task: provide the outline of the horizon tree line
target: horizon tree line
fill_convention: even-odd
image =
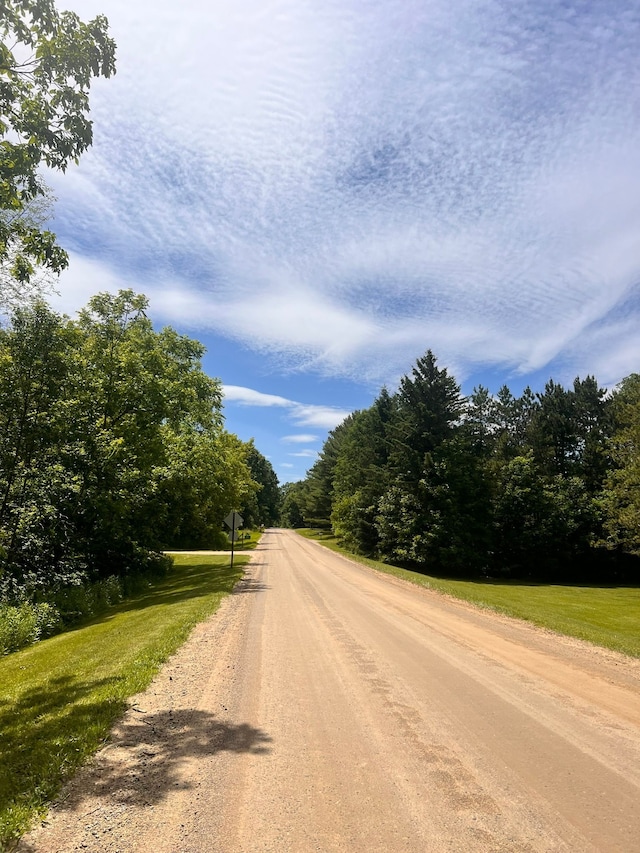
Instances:
[[[429,350],[401,380],[395,394],[383,388],[370,408],[356,411],[330,433],[318,458],[302,481],[283,487],[282,521],[287,525],[329,528],[351,551],[428,572],[462,576],[627,581],[640,579],[640,376],[632,373],[609,394],[593,377],[577,378],[568,389],[550,379],[541,393],[527,388],[516,398],[505,384],[494,396],[482,385],[465,398],[457,382]]]

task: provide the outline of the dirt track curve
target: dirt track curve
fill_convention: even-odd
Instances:
[[[363,568],[288,531],[272,530],[263,537],[244,581],[213,618],[201,625],[119,724],[109,745],[73,780],[44,826],[24,838],[19,850],[40,852],[95,851],[117,853],[433,853],[448,851],[611,853],[640,851],[640,662],[484,612]]]

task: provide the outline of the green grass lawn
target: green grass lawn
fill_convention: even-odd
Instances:
[[[255,549],[262,535],[262,531],[256,530],[239,530],[239,535],[242,539],[236,542],[234,548],[235,552],[249,551]],[[230,550],[230,543],[227,549]],[[243,538],[248,535],[249,538]]]
[[[139,596],[117,606],[91,622],[0,659],[0,851],[26,830],[57,792],[63,780],[105,742],[113,722],[124,712],[127,698],[145,688],[164,661],[183,643],[194,626],[215,611],[241,576],[248,557],[239,555],[231,572],[228,557],[178,555],[168,576]]]
[[[236,552],[249,551],[254,550],[263,534],[262,530],[240,530],[237,534],[243,538],[235,543],[234,550]],[[231,551],[231,545],[230,540],[227,540],[224,545],[218,548],[215,547],[211,550],[222,550]],[[172,555],[187,553],[182,549],[174,549],[168,548],[165,553]],[[207,550],[206,548],[193,550]]]
[[[508,581],[478,580],[453,580],[438,578],[392,566],[352,554],[340,546],[335,537],[325,531],[301,529],[298,533],[374,569],[502,613],[532,622],[537,625],[636,657],[640,657],[640,589],[633,587],[576,586]]]

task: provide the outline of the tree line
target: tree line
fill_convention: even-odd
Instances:
[[[454,379],[429,350],[401,380],[395,394],[383,389],[370,408],[355,412],[330,433],[318,458],[303,481],[283,487],[282,521],[291,526],[329,527],[351,551],[429,572],[463,576],[496,576],[553,580],[639,581],[640,577],[640,375],[630,375],[610,394],[592,376],[576,380],[568,389],[550,379],[540,394],[527,389],[516,397],[505,384],[495,396],[480,385],[466,398]]]
[[[276,518],[277,479],[268,461],[255,448],[224,429],[221,383],[202,372],[203,345],[168,328],[155,332],[146,313],[147,298],[130,290],[96,295],[74,320],[59,314],[42,301],[18,308],[0,332],[0,603],[46,597],[52,590],[144,570],[166,548],[216,547],[227,541],[221,531],[223,518],[231,509],[241,509],[248,525],[271,524]]]

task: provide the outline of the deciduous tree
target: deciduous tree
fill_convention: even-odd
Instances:
[[[29,282],[38,265],[59,273],[67,264],[67,255],[57,244],[54,234],[43,228],[35,213],[34,202],[47,192],[40,167],[64,170],[92,144],[92,124],[89,118],[89,92],[92,79],[99,76],[110,77],[115,71],[115,44],[109,36],[107,19],[102,15],[84,24],[74,12],[58,12],[52,0],[3,0],[0,4],[0,220],[0,263],[3,273],[21,282]]]

